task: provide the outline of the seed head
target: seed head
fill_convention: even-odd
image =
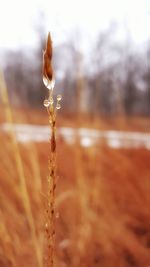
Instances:
[[[52,42],[50,33],[48,33],[48,37],[47,38],[45,51],[43,53],[43,81],[45,85],[49,90],[53,89],[54,85],[54,76],[52,64],[52,57],[53,51],[52,46]]]

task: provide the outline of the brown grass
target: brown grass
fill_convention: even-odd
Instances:
[[[132,266],[143,267],[150,265],[150,182],[149,177],[150,151],[142,149],[113,150],[102,144],[87,149],[80,147],[78,138],[74,146],[67,145],[62,139],[58,139],[57,169],[56,212],[56,245],[55,249],[56,257],[56,267],[128,267]],[[48,168],[47,163],[49,151],[48,143],[35,143],[18,144],[12,127],[11,134],[0,133],[1,146],[0,153],[0,226],[0,267],[29,267],[41,266],[41,257],[45,254],[43,250],[45,246],[44,229],[45,220],[44,215],[47,186],[47,180]],[[148,119],[138,119],[133,118],[127,121],[120,118],[105,121],[96,119],[92,121],[86,118],[77,121],[59,117],[58,125],[78,127],[82,126],[106,129],[119,129],[149,131]],[[15,118],[15,122],[45,124],[47,120],[46,116],[36,111],[22,112],[11,111],[6,91],[5,91],[1,118],[1,122],[12,122],[12,118]],[[6,119],[4,116],[6,110]]]
[[[126,121],[125,119],[121,117],[117,117],[107,118],[97,117],[93,120],[87,116],[81,116],[80,123],[77,119],[75,115],[67,114],[63,114],[63,106],[62,104],[62,109],[59,115],[59,117],[57,121],[57,126],[76,127],[77,125],[82,127],[83,126],[89,128],[97,128],[103,130],[122,130],[148,132],[150,132],[150,118],[134,117],[128,118]],[[13,118],[15,123],[25,123],[34,124],[47,125],[48,123],[46,111],[43,108],[42,103],[41,105],[41,109],[36,109],[38,110],[26,108],[13,108],[12,112],[13,114]],[[5,106],[0,105],[0,123],[5,122],[5,118],[4,113]]]
[[[148,266],[150,263],[150,214],[149,210],[150,202],[150,182],[149,178],[150,152],[143,149],[135,150],[113,150],[103,146],[99,146],[88,149],[84,149],[78,146],[76,147],[66,145],[62,140],[58,140],[58,180],[56,196],[56,208],[59,216],[56,220],[56,253],[57,261],[56,266],[61,267],[67,266],[76,267],[91,267],[100,266],[105,267],[109,266],[113,267],[118,266],[122,267],[135,266]],[[33,266],[37,266],[37,259],[29,226],[22,200],[21,192],[19,188],[19,178],[15,162],[15,158],[11,141],[9,137],[1,136],[1,141],[4,147],[0,151],[0,174],[1,178],[0,197],[1,200],[0,205],[1,225],[0,230],[0,267],[14,266],[18,267]],[[43,204],[45,201],[48,148],[46,143],[42,144],[27,144],[19,146],[33,216],[39,247],[43,246],[44,219]]]

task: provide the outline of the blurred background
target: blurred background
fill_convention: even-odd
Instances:
[[[16,0],[10,1],[1,1],[0,16],[0,138],[1,142],[0,153],[0,267],[17,267],[22,266],[41,267],[46,260],[44,231],[45,215],[45,205],[48,168],[49,140],[50,130],[48,124],[48,117],[43,104],[44,99],[48,97],[48,93],[42,81],[42,58],[48,32],[51,32],[54,52],[53,59],[56,83],[53,95],[62,94],[61,108],[58,112],[57,121],[57,169],[58,177],[56,195],[56,266],[63,267],[69,266],[74,267],[128,267],[132,266],[146,267],[150,266],[150,173],[149,169],[150,159],[150,16],[150,0],[114,0],[110,1],[95,0],[91,1],[67,0],[42,0],[22,1]]]

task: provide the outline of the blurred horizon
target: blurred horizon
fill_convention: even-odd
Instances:
[[[10,100],[14,106],[40,108],[46,96],[46,91],[42,83],[41,71],[42,67],[42,52],[45,47],[45,40],[49,30],[52,36],[54,53],[53,61],[56,79],[56,87],[55,92],[61,92],[64,100],[63,111],[70,114],[76,113],[76,108],[81,113],[85,113],[101,115],[124,115],[128,116],[135,115],[150,116],[150,88],[149,84],[150,74],[150,65],[149,61],[150,53],[150,36],[149,32],[150,18],[150,10],[149,1],[120,1],[116,0],[110,1],[82,1],[81,3],[67,0],[54,2],[44,1],[21,2],[15,0],[10,3],[4,2],[0,11],[0,34],[1,38],[0,45],[0,65],[4,72]],[[11,26],[6,22],[11,20]]]

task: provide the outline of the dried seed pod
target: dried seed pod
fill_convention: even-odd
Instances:
[[[53,55],[52,46],[52,42],[51,37],[49,32],[46,43],[46,48],[44,52],[43,53],[43,80],[44,84],[49,90],[53,90],[55,84],[54,77],[53,69],[52,64],[52,53]]]

